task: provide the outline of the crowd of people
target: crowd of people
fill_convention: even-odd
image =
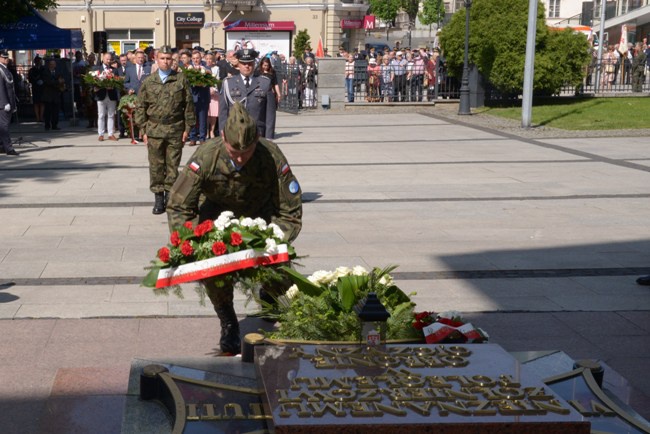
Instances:
[[[622,85],[632,85],[632,92],[642,92],[646,79],[650,76],[649,66],[647,60],[650,55],[650,48],[647,43],[647,37],[642,40],[634,44],[629,42],[624,48],[619,44],[604,46],[603,49],[600,73],[600,88],[604,91],[610,91],[619,83]],[[593,84],[593,77],[598,68],[598,46],[591,46],[591,60],[587,72],[586,85],[589,86]]]
[[[440,51],[436,48],[432,49],[422,48],[414,49],[395,47],[391,49],[386,45],[383,50],[379,51],[372,45],[362,52],[357,49],[350,53],[341,47],[338,55],[346,59],[345,70],[345,81],[347,102],[354,102],[356,96],[361,90],[361,85],[365,86],[365,94],[367,102],[420,102],[433,99],[434,91],[438,70],[441,65]]]

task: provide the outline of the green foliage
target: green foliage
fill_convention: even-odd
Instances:
[[[422,12],[417,15],[421,23],[425,25],[428,25],[436,23],[440,23],[443,19],[445,15],[444,0],[423,0],[422,5]]]
[[[2,13],[0,13],[0,24],[11,23],[16,21],[25,16],[32,14],[32,8],[38,11],[46,11],[49,9],[56,8],[58,5],[55,0],[6,0],[2,2]]]
[[[532,113],[533,117],[532,121],[534,125],[545,125],[550,127],[571,130],[606,130],[629,129],[642,129],[647,128],[647,121],[644,116],[639,116],[639,113],[650,113],[650,98],[642,97],[640,98],[590,98],[582,99],[570,98],[554,99],[544,104],[536,103]],[[519,121],[521,120],[521,108],[516,106],[511,108],[494,108],[484,109],[487,114],[499,116]]]
[[[470,26],[469,59],[478,69],[484,77],[502,93],[519,94],[523,87],[528,17],[528,0],[475,0],[470,9]],[[583,35],[569,31],[561,32],[551,32],[546,25],[544,7],[541,1],[538,6],[537,22],[534,88],[536,92],[551,94],[557,92],[564,83],[578,83],[589,60],[587,42]],[[450,23],[441,32],[441,44],[450,74],[458,77],[462,75],[465,27],[465,10],[463,9],[452,16]]]
[[[380,19],[384,21],[393,21],[396,17],[401,7],[401,0],[369,0],[370,8],[371,13]]]
[[[302,58],[305,48],[311,46],[310,39],[307,29],[299,30],[294,39],[294,55],[298,59]]]
[[[401,0],[401,9],[408,15],[409,19],[409,23],[414,24],[419,11],[420,0]]]

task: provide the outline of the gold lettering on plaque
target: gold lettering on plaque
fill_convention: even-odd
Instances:
[[[499,376],[500,385],[504,387],[521,387],[521,384],[513,379],[510,375],[503,374]]]
[[[202,420],[221,420],[222,418],[221,414],[216,414],[215,411],[215,405],[213,404],[204,404],[203,406],[203,410],[202,414],[200,418]]]
[[[581,415],[586,416],[614,416],[617,414],[608,407],[597,401],[591,400],[590,404],[592,409],[590,410],[583,406],[581,402],[577,400],[569,400],[569,404],[573,406]]]
[[[243,412],[241,405],[237,403],[228,403],[224,405],[224,414],[223,418],[234,419],[247,419]]]
[[[405,407],[410,409],[423,416],[430,416],[431,413],[430,408],[436,404],[430,401],[426,401],[422,403],[412,402],[404,402],[402,405]]]
[[[312,416],[317,417],[322,417],[325,412],[328,412],[338,417],[342,417],[346,415],[346,411],[342,409],[341,403],[315,403],[313,402],[308,404],[312,411]]]
[[[297,417],[310,417],[311,413],[304,404],[300,403],[288,403],[286,404],[280,404],[279,407],[280,410],[279,415],[280,417],[287,418],[292,414],[290,410],[297,410]]]
[[[547,393],[544,387],[528,387],[523,389],[530,400],[538,400],[547,401],[554,398]]]
[[[356,387],[359,389],[374,389],[378,388],[378,387],[373,378],[374,377],[360,376],[358,377],[354,377],[354,381],[356,382]]]
[[[343,389],[335,389],[330,392],[330,396],[339,401],[351,401],[355,399],[356,397],[356,392],[351,390]]]
[[[471,411],[466,408],[462,401],[455,401],[454,403],[450,403],[438,402],[437,404],[440,409],[439,414],[442,416],[448,416],[449,412],[460,415],[466,416],[471,415]]]
[[[267,415],[264,413],[264,409],[262,404],[260,403],[249,403],[249,411],[248,418],[251,419],[255,420],[268,419],[272,419],[272,415]]]
[[[547,402],[539,401],[532,401],[533,405],[543,410],[554,413],[561,414],[570,414],[570,409],[563,407],[561,403],[555,399],[552,399]]]
[[[351,402],[344,404],[350,408],[350,412],[351,416],[356,417],[378,417],[383,416],[383,413],[379,411],[372,405],[364,402]]]
[[[198,420],[199,418],[197,412],[197,405],[195,404],[187,404],[186,409],[187,407],[186,414],[186,419],[189,420]]]
[[[278,397],[278,402],[281,403],[296,402],[300,402],[301,400],[300,398],[296,397],[291,398],[287,390],[283,389],[276,389],[276,393]],[[300,388],[300,386],[298,386],[298,391]]]
[[[373,404],[376,410],[384,413],[388,413],[393,415],[396,416],[406,416],[407,412],[403,409],[392,406],[379,403],[375,403]]]
[[[491,407],[491,401],[485,400],[476,400],[472,401],[469,401],[465,403],[467,407],[472,407],[472,415],[479,416],[492,416],[496,415],[496,409]]]
[[[300,398],[300,401],[315,402],[333,402],[337,400],[323,392],[318,391],[314,393],[302,392],[297,396]]]
[[[372,389],[370,390],[366,390],[360,391],[360,394],[357,399],[360,402],[375,402],[383,400],[380,394],[379,395],[380,389]]]

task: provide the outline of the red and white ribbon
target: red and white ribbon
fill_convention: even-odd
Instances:
[[[156,288],[161,288],[173,285],[195,281],[252,267],[259,266],[265,266],[289,261],[288,249],[286,244],[281,244],[277,246],[277,253],[271,254],[264,251],[259,251],[250,249],[178,266],[179,267],[160,269],[156,284]]]

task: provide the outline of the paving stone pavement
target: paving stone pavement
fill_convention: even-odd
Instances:
[[[650,314],[650,288],[635,285],[636,276],[650,273],[650,130],[576,134],[544,128],[520,130],[515,123],[483,115],[457,116],[452,105],[424,109],[362,109],[279,116],[277,138],[302,186],[304,197],[304,229],[295,243],[305,274],[342,265],[399,266],[394,275],[402,289],[418,292],[414,298],[421,310],[461,310],[508,351],[563,350],[572,357],[599,359],[633,382],[626,400],[643,416],[650,419]],[[120,429],[130,362],[135,357],[215,357],[219,324],[210,307],[200,305],[191,285],[184,285],[185,299],[156,296],[138,284],[146,265],[168,236],[165,216],[153,216],[145,147],[127,142],[97,142],[94,130],[71,126],[47,135],[37,124],[13,125],[12,138],[21,140],[19,157],[0,156],[0,366],[0,433],[117,433]],[[256,308],[237,295],[237,311],[243,317]],[[262,325],[250,317],[242,320],[244,330],[255,330]],[[185,148],[184,162],[193,150]]]

